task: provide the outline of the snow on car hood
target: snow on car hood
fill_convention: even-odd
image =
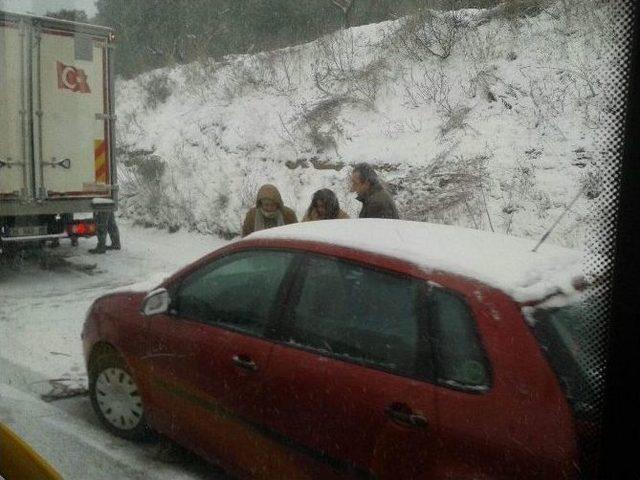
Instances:
[[[104,295],[110,295],[119,293],[138,292],[149,292],[156,288],[172,275],[169,273],[157,273],[149,276],[146,280],[125,285],[110,290]]]
[[[427,271],[432,270],[444,271],[474,279],[503,291],[519,302],[526,302],[543,298],[554,293],[575,294],[573,281],[583,276],[582,252],[545,243],[535,253],[531,251],[535,246],[535,241],[506,235],[452,226],[409,221],[378,219],[349,220],[333,220],[299,223],[252,233],[247,239],[281,239],[327,243],[388,256],[412,263]]]

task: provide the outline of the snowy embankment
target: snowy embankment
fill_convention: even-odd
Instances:
[[[154,71],[129,81],[117,81],[118,145],[121,160],[122,212],[135,220],[171,229],[183,228],[230,237],[238,234],[243,214],[254,202],[257,189],[264,181],[278,185],[285,200],[301,218],[314,190],[325,187],[334,189],[346,211],[354,216],[359,206],[347,189],[348,166],[361,161],[373,162],[393,190],[403,218],[454,224],[538,239],[584,185],[585,192],[551,237],[550,242],[572,247],[583,245],[592,204],[599,192],[597,140],[606,134],[608,107],[603,72],[608,71],[609,42],[614,38],[607,5],[594,1],[560,2],[527,17],[500,9],[435,12],[341,31],[307,44],[272,52],[238,56]]]

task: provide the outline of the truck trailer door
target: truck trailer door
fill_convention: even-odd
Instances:
[[[39,198],[57,199],[55,198],[110,196],[111,179],[109,138],[110,118],[109,86],[108,74],[109,54],[106,38],[80,32],[74,33],[49,27],[38,26],[34,30],[35,39],[33,55],[34,61],[33,77],[34,93],[34,140],[37,194]]]
[[[23,198],[30,194],[30,183],[28,179],[30,174],[28,144],[26,137],[27,127],[27,98],[28,82],[25,82],[27,69],[28,39],[26,35],[26,24],[0,19],[0,200]]]

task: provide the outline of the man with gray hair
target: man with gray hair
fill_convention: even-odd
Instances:
[[[362,208],[358,218],[383,218],[398,219],[399,217],[396,206],[392,198],[385,188],[383,187],[379,178],[373,167],[367,163],[360,163],[354,166],[351,176],[351,188],[353,192],[357,193],[357,200],[362,202]]]

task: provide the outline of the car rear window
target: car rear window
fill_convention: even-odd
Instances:
[[[437,373],[437,381],[442,385],[452,388],[471,391],[483,392],[489,389],[491,383],[490,368],[488,360],[480,340],[472,313],[462,297],[450,291],[440,288],[431,288],[426,299],[426,310],[430,328],[430,335]]]
[[[535,308],[525,313],[532,321],[534,334],[557,376],[570,404],[578,417],[592,419],[599,396],[598,385],[602,385],[602,359],[598,358],[594,350],[590,349],[589,334],[593,329],[595,317],[587,301],[582,301],[560,307],[548,308]]]

